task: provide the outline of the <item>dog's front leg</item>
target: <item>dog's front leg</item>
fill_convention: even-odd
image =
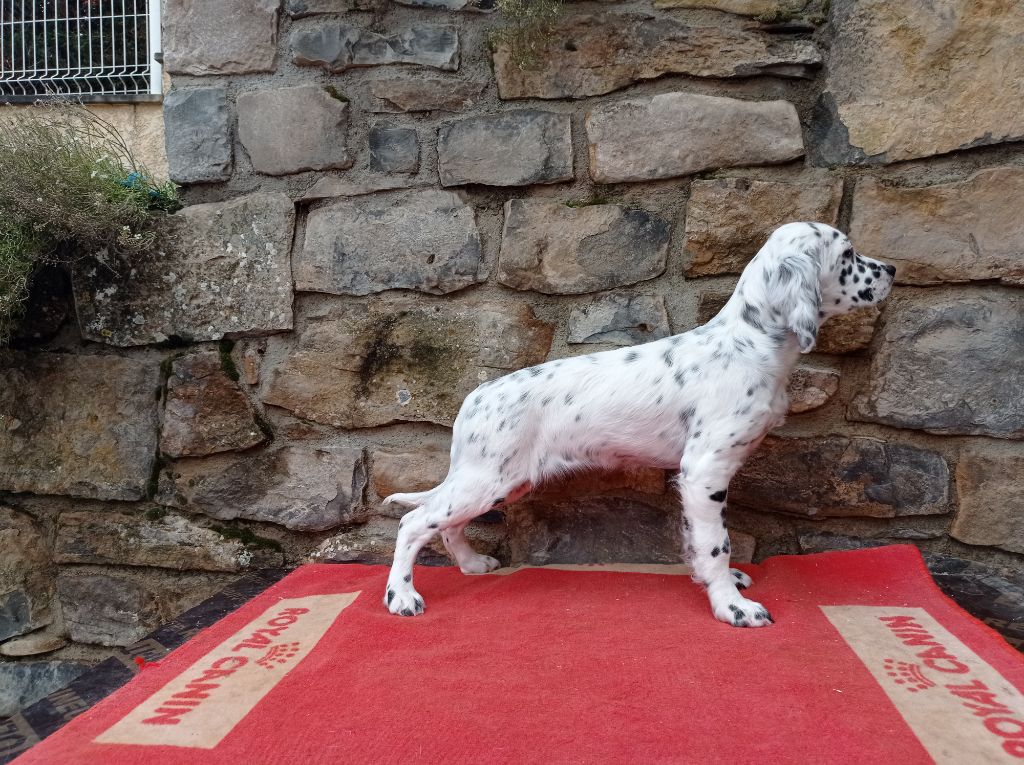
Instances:
[[[761,604],[745,598],[739,593],[737,585],[747,586],[750,578],[729,568],[730,545],[724,519],[728,485],[738,466],[704,454],[693,463],[681,467],[679,483],[683,501],[683,535],[689,559],[694,569],[694,578],[705,585],[714,615],[721,621],[740,627],[759,627],[772,623],[772,617]]]

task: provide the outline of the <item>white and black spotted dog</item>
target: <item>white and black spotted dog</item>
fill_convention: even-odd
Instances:
[[[384,601],[391,613],[410,616],[423,612],[425,603],[412,584],[413,564],[420,549],[438,533],[463,573],[482,573],[498,568],[498,560],[475,553],[464,536],[465,525],[484,512],[517,500],[546,479],[580,469],[612,466],[628,462],[679,470],[685,547],[697,581],[705,584],[715,618],[738,627],[760,627],[773,622],[765,607],[739,594],[751,582],[747,575],[729,567],[730,544],[724,521],[727,488],[734,474],[770,430],[782,423],[788,408],[786,384],[799,355],[813,350],[820,325],[830,317],[878,303],[889,294],[896,268],[858,254],[845,234],[821,223],[790,223],[777,229],[743,272],[733,295],[713,321],[692,331],[642,345],[544,363],[483,384],[466,398],[454,424],[450,470],[444,482],[427,492],[393,494],[383,501],[415,507],[401,521]]]

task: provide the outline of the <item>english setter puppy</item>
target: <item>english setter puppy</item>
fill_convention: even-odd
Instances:
[[[786,384],[799,355],[813,350],[820,325],[830,317],[881,302],[891,290],[896,268],[857,253],[844,233],[821,223],[791,223],[778,228],[744,270],[730,299],[712,321],[691,331],[645,344],[544,363],[480,385],[463,403],[453,427],[449,474],[439,486],[424,492],[392,494],[383,501],[413,507],[400,521],[394,557],[384,601],[391,613],[410,616],[423,612],[425,603],[412,584],[413,565],[419,550],[437,534],[464,573],[484,573],[499,567],[497,559],[475,553],[465,538],[464,527],[482,513],[516,501],[545,479],[585,468],[612,467],[626,461],[677,470],[683,505],[683,539],[695,579],[705,586],[715,618],[738,627],[762,627],[773,621],[765,607],[739,594],[751,582],[747,575],[729,567],[730,544],[724,521],[728,483],[770,430],[783,423],[788,406]]]

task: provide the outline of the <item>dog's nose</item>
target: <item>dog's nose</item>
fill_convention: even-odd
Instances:
[[[895,276],[896,272],[896,267],[890,264],[885,264],[887,265],[883,265],[883,269],[891,276]]]

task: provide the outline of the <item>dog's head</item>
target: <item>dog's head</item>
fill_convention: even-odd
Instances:
[[[848,237],[836,229],[821,223],[791,223],[782,226],[774,232],[745,271],[741,283],[746,282],[763,300],[772,315],[779,318],[782,324],[795,333],[802,353],[809,353],[815,346],[819,326],[830,317],[879,303],[888,296],[894,280],[895,267],[857,253]]]

